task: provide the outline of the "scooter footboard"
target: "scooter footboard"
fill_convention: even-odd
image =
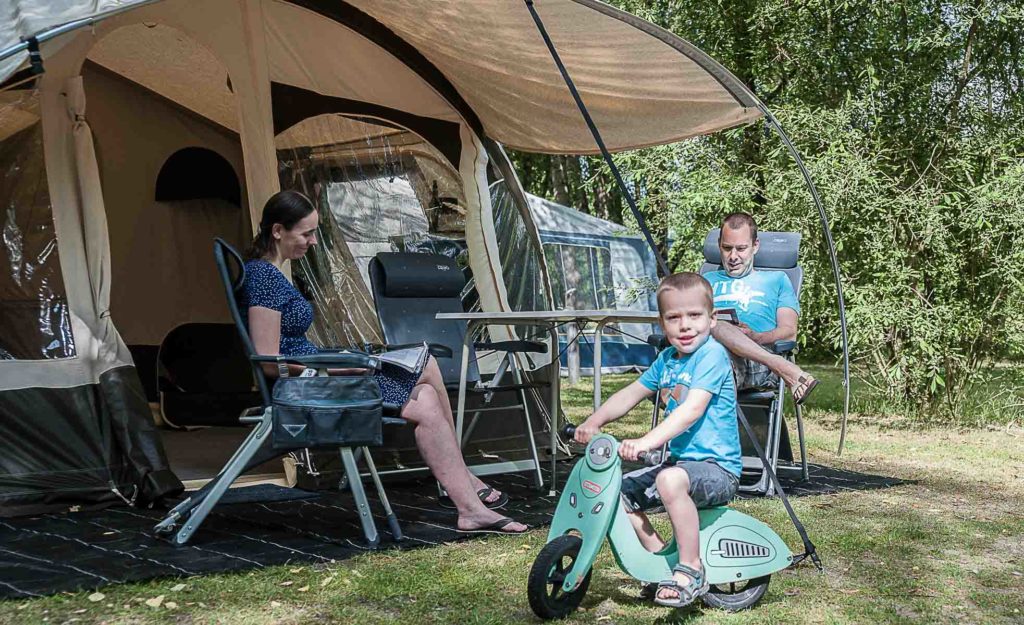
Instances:
[[[793,554],[783,540],[768,526],[754,518],[730,508],[718,507],[699,511],[700,519],[700,552],[709,583],[718,584],[747,580],[771,574],[786,568],[792,563]]]

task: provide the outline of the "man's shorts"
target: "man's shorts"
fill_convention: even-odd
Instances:
[[[730,353],[731,362],[735,377],[737,390],[766,389],[774,389],[778,387],[779,377],[769,369],[766,365],[734,356]]]
[[[636,512],[662,505],[661,498],[656,486],[656,477],[663,470],[673,467],[680,467],[688,473],[690,482],[689,495],[698,509],[726,505],[737,493],[739,482],[737,477],[712,460],[703,461],[690,461],[668,462],[652,467],[647,467],[628,473],[623,477],[621,497],[627,511]]]

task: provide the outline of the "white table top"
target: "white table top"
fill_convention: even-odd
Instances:
[[[518,321],[522,322],[534,321],[560,323],[567,322],[594,322],[609,321],[631,323],[657,323],[659,313],[652,311],[609,310],[558,310],[554,311],[481,312],[441,313],[436,314],[436,319],[454,319],[472,321],[504,322],[513,324]]]

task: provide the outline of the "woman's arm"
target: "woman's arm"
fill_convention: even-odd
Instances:
[[[275,356],[280,355],[281,313],[272,309],[259,306],[253,306],[248,309],[248,320],[250,336],[257,354],[268,356]],[[276,364],[269,363],[262,364],[265,375],[272,378],[279,377],[279,370]],[[301,375],[305,367],[301,365],[288,364],[289,377]]]

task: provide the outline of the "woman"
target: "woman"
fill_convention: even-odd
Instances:
[[[310,199],[297,191],[282,191],[271,197],[264,207],[259,231],[248,254],[246,287],[239,302],[241,310],[247,310],[248,326],[255,349],[261,355],[309,355],[319,351],[304,335],[313,321],[312,307],[285,277],[281,270],[286,261],[299,259],[317,242],[318,214]],[[376,374],[385,402],[403,406],[400,415],[414,425],[417,447],[433,474],[446,490],[458,513],[457,529],[464,532],[523,533],[527,527],[499,514],[488,507],[508,500],[503,494],[488,487],[468,470],[457,442],[450,404],[437,363],[431,358],[420,377],[398,368],[386,365],[384,370]],[[299,375],[304,368],[299,365],[289,365],[289,375]],[[278,371],[267,371],[276,376]]]

